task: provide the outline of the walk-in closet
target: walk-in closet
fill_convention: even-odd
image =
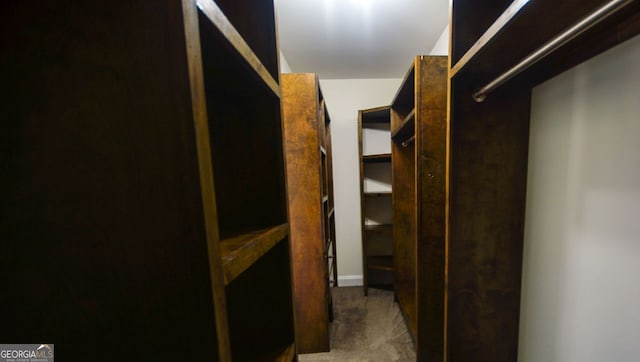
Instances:
[[[0,104],[0,311],[0,361],[234,361],[567,362],[638,361],[640,346],[640,141],[640,0],[175,0],[109,2],[61,0],[40,2],[4,1],[0,7]]]

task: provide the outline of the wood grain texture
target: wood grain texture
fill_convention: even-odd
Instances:
[[[417,354],[419,360],[442,360],[444,355],[444,291],[446,286],[444,274],[445,260],[445,184],[447,104],[447,57],[419,57],[416,70],[417,75],[416,90],[416,158],[417,218],[418,224],[416,253],[418,262],[417,267],[417,303],[418,307]]]
[[[271,228],[245,233],[230,238],[224,239],[219,241],[220,257],[222,261],[224,280],[225,285],[230,283],[236,277],[247,269],[289,234],[289,224],[282,224]]]
[[[299,353],[325,352],[329,350],[329,295],[327,249],[330,245],[327,241],[331,233],[328,217],[329,190],[326,159],[331,155],[321,155],[321,144],[327,145],[325,138],[325,114],[320,104],[321,100],[317,75],[309,73],[290,73],[282,75],[283,89],[283,110],[285,145],[287,161],[287,176],[291,239],[294,299],[295,304],[296,342]]]
[[[261,60],[254,52],[243,37],[229,20],[225,14],[213,0],[197,0],[198,6],[208,18],[224,36],[229,43],[239,54],[271,90],[275,95],[280,96],[281,89],[277,80],[279,74],[273,74],[274,66],[267,70]],[[235,6],[227,8],[227,12],[231,12],[243,2],[235,2]],[[243,19],[244,15],[237,18]],[[263,43],[257,42],[253,44],[261,44]],[[275,69],[277,69],[277,60],[276,63]],[[271,12],[273,15],[273,8]],[[269,15],[268,13],[263,15]]]
[[[393,252],[395,260],[394,273],[395,288],[400,308],[408,322],[414,340],[416,340],[417,329],[416,306],[416,270],[417,262],[416,257],[417,225],[416,202],[416,191],[415,142],[405,147],[394,140],[391,144],[392,150],[392,187],[394,191],[392,196],[393,218]],[[400,125],[405,116],[396,112],[393,107],[391,113],[392,133],[394,129],[393,125]],[[414,99],[414,91],[405,93]]]
[[[603,0],[568,0],[559,2],[550,0],[539,0],[527,3],[511,21],[498,24],[499,19],[491,25],[496,25],[496,29],[488,29],[483,35],[480,28],[472,30],[491,40],[485,43],[473,45],[452,69],[452,77],[456,76],[460,73],[469,73],[465,77],[478,77],[476,87],[480,87],[505,71],[558,34],[607,2]],[[638,33],[640,4],[636,3],[629,5],[550,55],[548,60],[528,70],[524,76],[536,78],[541,81],[566,69]],[[496,8],[484,6],[482,10],[467,15],[468,9],[477,6],[473,1],[457,0],[454,6],[454,22],[460,22],[461,26],[454,26],[457,32],[468,32],[471,38],[471,24],[495,20],[500,14]],[[454,48],[468,40],[463,37],[457,37]],[[569,64],[564,67],[560,64],[564,62]],[[539,73],[549,73],[546,77]]]
[[[286,223],[287,209],[280,99],[247,69],[247,64],[232,55],[225,57],[219,56],[227,41],[205,16],[199,14],[205,89],[209,119],[209,130],[220,238],[224,239],[252,230],[258,230]]]
[[[464,97],[453,105],[451,118],[450,233],[448,243],[448,352],[450,361],[464,361],[470,358],[497,361],[514,361],[517,356],[520,285],[528,147],[528,129],[530,94],[528,88],[506,87],[500,89],[482,104],[475,104],[469,97]],[[453,83],[453,93],[469,91],[464,84]]]
[[[263,66],[269,73],[275,82],[279,83],[279,76],[280,78],[278,63],[279,59],[276,18],[274,1],[254,0],[245,0],[241,1],[231,0],[215,0],[215,4],[220,8],[226,17],[247,44]]]
[[[412,85],[415,89],[398,91],[397,95],[411,99],[395,99],[392,105],[393,122],[395,126],[392,147],[393,167],[394,245],[398,299],[411,328],[416,344],[417,360],[444,360],[444,302],[445,280],[444,274],[445,258],[444,251],[445,227],[446,135],[447,84],[448,58],[444,57],[418,56],[414,60],[413,70],[408,73],[416,78],[411,82],[405,80],[404,85]],[[407,127],[407,121],[410,117],[413,127]],[[412,143],[404,142],[407,137],[414,139]],[[407,117],[408,105],[414,105]],[[397,113],[395,106],[400,105]]]

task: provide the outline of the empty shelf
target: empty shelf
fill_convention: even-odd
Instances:
[[[382,197],[391,196],[393,192],[389,191],[378,191],[376,192],[364,192],[364,196],[369,197]]]
[[[404,119],[400,125],[393,131],[391,136],[394,141],[400,142],[404,141],[408,139],[415,134],[415,108],[410,111],[410,112]]]
[[[246,233],[233,237],[221,240],[220,243],[225,285],[229,284],[232,280],[246,270],[256,261],[274,246],[288,235],[289,227],[287,223],[273,227]]]
[[[367,232],[376,233],[380,233],[391,234],[393,230],[393,228],[392,224],[379,224],[375,225],[365,225],[363,229]]]
[[[393,256],[367,256],[367,266],[369,269],[373,269],[389,271],[393,271]]]
[[[380,163],[391,162],[391,153],[384,153],[386,154],[381,154],[363,155],[363,162],[366,163]]]

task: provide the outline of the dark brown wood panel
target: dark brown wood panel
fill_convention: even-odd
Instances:
[[[95,360],[120,360],[125,352],[128,358],[148,359],[149,346],[163,346],[163,359],[216,360],[217,345],[196,150],[182,15],[180,1],[155,1],[152,17],[146,3],[106,3],[73,0],[37,4],[22,2],[2,2],[0,77],[2,81],[0,136],[0,214],[0,237],[6,261],[0,267],[4,287],[12,292],[1,293],[0,308],[11,318],[5,319],[0,339],[20,341],[46,340],[56,344],[57,357],[63,360],[81,360],[90,355]]]
[[[225,284],[229,284],[232,280],[246,270],[272,248],[286,237],[289,233],[289,224],[282,224],[271,228],[250,232],[225,239],[220,241],[220,251],[223,269]]]
[[[453,37],[457,40],[452,43],[452,63],[455,64],[473,45],[477,40],[494,21],[498,19],[503,10],[507,9],[513,0],[486,0],[482,1],[464,0],[456,0],[452,5],[452,23],[450,31]]]
[[[330,131],[325,129],[330,123],[321,94],[317,75],[310,73],[289,73],[282,75],[283,91],[283,106],[289,209],[291,232],[292,267],[295,307],[296,338],[297,348],[300,353],[311,353],[328,351],[330,347],[329,325],[331,311],[330,278],[337,279],[335,263],[335,219],[330,215],[333,198],[331,167],[331,154]]]
[[[415,143],[411,143],[407,147],[392,141],[393,195],[393,239],[394,255],[396,263],[394,273],[396,295],[400,305],[411,328],[412,334],[415,340],[417,326],[415,309],[416,287],[416,249],[417,231],[415,165]],[[402,117],[392,110],[392,119]]]
[[[223,57],[221,50],[227,46],[226,41],[205,16],[200,15],[200,34],[202,41],[202,59],[209,116],[209,126],[217,208],[221,238],[225,238],[252,230],[257,230],[281,224],[286,221],[286,196],[285,192],[282,135],[280,104],[280,99],[267,88],[260,79],[248,72],[240,57]],[[239,165],[251,165],[251,167],[239,167]]]
[[[450,233],[448,244],[448,340],[450,361],[463,361],[474,359],[497,361],[514,361],[517,357],[521,270],[528,147],[528,138],[530,103],[530,91],[526,88],[504,87],[481,104],[474,103],[471,98],[464,97],[453,107],[451,116]],[[469,91],[454,82],[453,93]]]
[[[415,145],[417,152],[415,159],[416,165],[416,193],[418,230],[417,235],[417,303],[418,307],[417,350],[419,360],[442,360],[444,353],[444,332],[445,248],[445,213],[446,155],[448,58],[444,57],[421,57],[416,69],[420,81],[416,83],[416,134]]]
[[[0,340],[46,340],[56,344],[59,359],[110,361],[126,359],[148,360],[151,346],[161,346],[163,360],[241,360],[251,338],[260,336],[248,360],[272,360],[294,343],[289,261],[288,229],[284,186],[279,89],[255,74],[251,64],[233,48],[232,40],[209,23],[191,0],[163,0],[152,3],[105,3],[77,0],[45,3],[5,2],[0,5],[0,77],[3,81],[0,132],[0,238],[9,260],[0,267],[3,284],[12,291],[0,298],[0,308],[11,316],[0,334]],[[242,230],[256,231],[264,222],[278,233],[265,238],[276,245],[260,252],[260,243],[251,244],[257,249],[241,255],[255,255],[226,289],[223,280],[220,237]],[[246,188],[248,197],[235,192],[229,185]],[[259,29],[275,37],[275,27]],[[254,167],[246,159],[267,165]],[[278,55],[276,43],[270,51]],[[262,335],[268,325],[269,336]]]
[[[538,0],[527,3],[513,19],[489,35],[491,40],[483,46],[469,50],[475,54],[464,64],[454,64],[453,75],[464,72],[466,78],[472,77],[476,78],[478,88],[504,72],[551,39],[607,2],[602,0],[572,0],[568,1]],[[549,56],[550,60],[540,63],[526,72],[528,77],[540,81],[556,74],[638,33],[640,4],[636,3],[627,6],[611,17],[599,24]],[[458,7],[464,14],[473,1],[457,1],[454,10],[454,21],[464,21],[458,18]],[[489,10],[477,12],[473,15],[476,19],[493,18]],[[468,29],[470,23],[462,23],[463,25],[454,29]],[[502,12],[501,7],[494,10]],[[562,63],[568,63],[563,68]]]
[[[445,241],[446,127],[448,57],[416,56],[408,74],[414,77],[414,81],[404,80],[402,87],[413,86],[412,91],[400,89],[396,96],[409,99],[394,99],[392,106],[392,129],[394,240],[396,291],[401,308],[410,327],[415,341],[418,360],[442,360],[444,353],[444,321],[445,317],[444,302],[445,279],[444,272],[445,259],[444,250]],[[407,104],[415,105],[407,116]],[[400,111],[396,111],[396,105],[400,105]]]
[[[229,319],[229,331],[231,342],[233,361],[274,361],[294,342],[294,331],[291,327],[295,320],[291,308],[292,299],[290,273],[290,241],[286,239],[279,243],[255,263],[246,271],[233,280],[227,287],[227,300]],[[249,290],[252,294],[248,295]]]
[[[277,44],[277,34],[274,30],[276,27],[274,5],[273,1],[253,0],[245,0],[241,1],[231,0],[216,0],[215,2],[220,8],[231,23],[258,58],[274,80],[279,83],[280,74],[279,71],[279,56]],[[198,0],[198,3],[205,3],[212,0]]]

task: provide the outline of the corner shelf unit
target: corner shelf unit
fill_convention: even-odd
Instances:
[[[277,38],[273,1],[162,0],[149,4],[123,4],[62,0],[34,12],[30,4],[16,3],[4,10],[3,32],[18,40],[3,43],[2,78],[21,87],[2,99],[4,115],[0,133],[4,171],[17,176],[2,179],[3,215],[0,230],[5,250],[14,257],[0,269],[16,296],[30,295],[34,284],[43,281],[56,288],[44,288],[27,304],[14,297],[4,299],[1,306],[15,317],[5,328],[17,340],[34,340],[45,336],[68,348],[70,360],[79,360],[99,349],[102,360],[119,360],[123,350],[131,358],[147,356],[151,346],[161,346],[163,360],[257,361],[295,360],[289,236],[284,165]],[[26,68],[35,76],[15,78]],[[42,256],[33,264],[33,249]],[[24,18],[34,22],[25,27]]]
[[[436,356],[430,352],[436,345],[441,347],[444,342],[443,334],[444,314],[442,298],[445,285],[442,271],[444,267],[445,213],[445,156],[447,93],[447,57],[417,56],[412,63],[391,105],[391,127],[393,174],[393,233],[395,264],[394,273],[396,297],[416,344],[417,360],[430,360]]]
[[[469,0],[453,0],[451,12],[451,50],[449,85],[450,100],[448,140],[448,205],[446,250],[447,268],[442,271],[446,276],[447,290],[442,302],[446,303],[446,344],[434,360],[455,362],[472,360],[513,361],[517,359],[521,287],[531,94],[532,87],[640,33],[640,2],[635,1],[571,39],[493,91],[480,103],[474,101],[472,94],[513,67],[602,6],[611,2],[599,0],[569,0],[503,1],[490,4]]]
[[[359,110],[358,125],[360,173],[361,207],[362,247],[363,257],[363,274],[364,294],[368,296],[368,290],[371,285],[389,287],[393,285],[393,268],[394,262],[392,246],[391,199],[392,195],[391,187],[391,153],[388,145],[390,130],[390,110],[388,106]],[[373,143],[371,147],[367,147],[367,140]],[[375,153],[369,153],[369,148],[374,149]],[[385,144],[380,145],[382,139]],[[376,278],[371,278],[374,273]],[[373,140],[375,136],[377,143]]]
[[[291,73],[282,75],[284,129],[290,223],[290,236],[292,252],[292,270],[296,332],[296,343],[299,353],[312,353],[330,351],[330,327],[333,311],[331,288],[337,285],[334,199],[333,195],[332,154],[330,120],[316,74],[306,73]]]

